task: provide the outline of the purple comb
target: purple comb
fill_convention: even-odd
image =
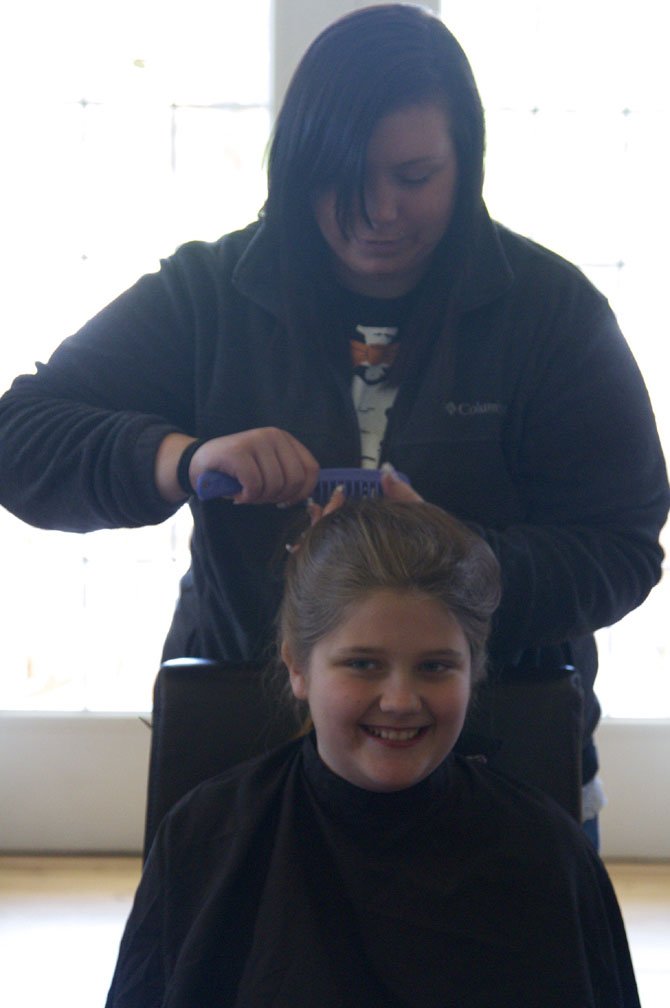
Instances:
[[[321,505],[326,504],[337,485],[343,485],[346,497],[373,497],[381,495],[381,470],[361,468],[329,468],[320,470],[319,479],[312,493],[314,500]],[[197,497],[204,501],[216,498],[234,496],[242,490],[242,486],[236,478],[228,474],[210,470],[204,473],[197,479],[196,488]],[[396,472],[397,477],[409,485],[409,478],[402,473]]]

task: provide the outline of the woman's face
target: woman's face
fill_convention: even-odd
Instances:
[[[415,287],[427,267],[433,252],[448,227],[454,202],[457,179],[456,156],[445,110],[436,103],[409,105],[381,119],[372,133],[366,157],[365,204],[370,223],[359,213],[355,214],[349,235],[343,235],[337,222],[335,192],[330,190],[316,197],[313,204],[317,224],[333,255],[336,275],[342,284],[353,291],[382,298],[400,296]]]
[[[307,701],[316,732],[318,753],[332,771],[359,787],[378,792],[390,792],[410,787],[430,774],[451,751],[463,726],[470,695],[470,649],[459,623],[449,611],[429,597],[417,593],[377,590],[358,602],[340,624],[314,646],[305,669],[293,664],[288,647],[282,649],[295,697]]]

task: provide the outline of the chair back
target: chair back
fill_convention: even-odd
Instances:
[[[563,666],[553,678],[538,680],[487,681],[481,684],[473,701],[459,745],[460,750],[475,754],[479,748],[487,752],[487,762],[491,767],[539,788],[550,795],[577,821],[581,823],[582,802],[583,690],[580,678],[572,666]]]
[[[251,663],[219,663],[207,659],[181,658],[168,660],[162,664],[155,682],[144,844],[144,852],[146,856],[158,826],[168,810],[193,787],[205,780],[287,741],[296,734],[299,726],[295,717],[266,680],[258,665]]]

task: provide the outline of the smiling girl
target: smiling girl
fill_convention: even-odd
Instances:
[[[640,1008],[621,916],[605,870],[584,833],[551,800],[453,752],[475,685],[484,674],[486,637],[499,596],[498,563],[484,541],[440,509],[427,503],[364,500],[348,502],[320,518],[289,557],[277,636],[288,688],[314,724],[307,735],[198,787],[165,818],[152,847],[122,944],[107,1008],[540,1008]]]

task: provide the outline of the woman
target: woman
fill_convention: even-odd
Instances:
[[[659,578],[662,554],[657,538],[668,508],[668,480],[644,383],[604,298],[567,262],[491,221],[482,200],[484,129],[481,104],[467,60],[455,39],[434,15],[411,5],[389,4],[356,11],[327,28],[304,54],[278,117],[269,160],[269,194],[260,221],[215,243],[188,243],[99,314],[32,375],[19,377],[0,403],[0,503],[36,526],[77,530],[161,523],[189,496],[194,520],[191,562],[164,655],[252,661],[264,655],[281,590],[272,561],[293,524],[292,508],[312,491],[319,467],[394,463],[424,497],[473,524],[488,541],[503,567],[503,598],[491,639],[492,674],[505,678],[550,677],[564,664],[576,665],[585,686],[584,779],[593,797],[597,760],[591,737],[600,713],[593,691],[597,662],[593,634],[640,604]],[[244,487],[234,500],[202,503],[191,495],[195,481],[208,468],[231,472]]]
[[[499,595],[498,564],[483,540],[433,505],[369,500],[349,502],[317,522],[289,559],[277,640],[293,694],[310,713],[315,732],[199,786],[166,817],[152,848],[123,939],[107,1008],[271,1008],[359,1008],[363,1005],[405,1008],[501,1008],[540,1005],[544,1008],[632,1008],[639,1004],[621,916],[604,868],[579,828],[550,800],[462,757],[450,755],[463,723],[473,687],[484,672],[486,635]]]

